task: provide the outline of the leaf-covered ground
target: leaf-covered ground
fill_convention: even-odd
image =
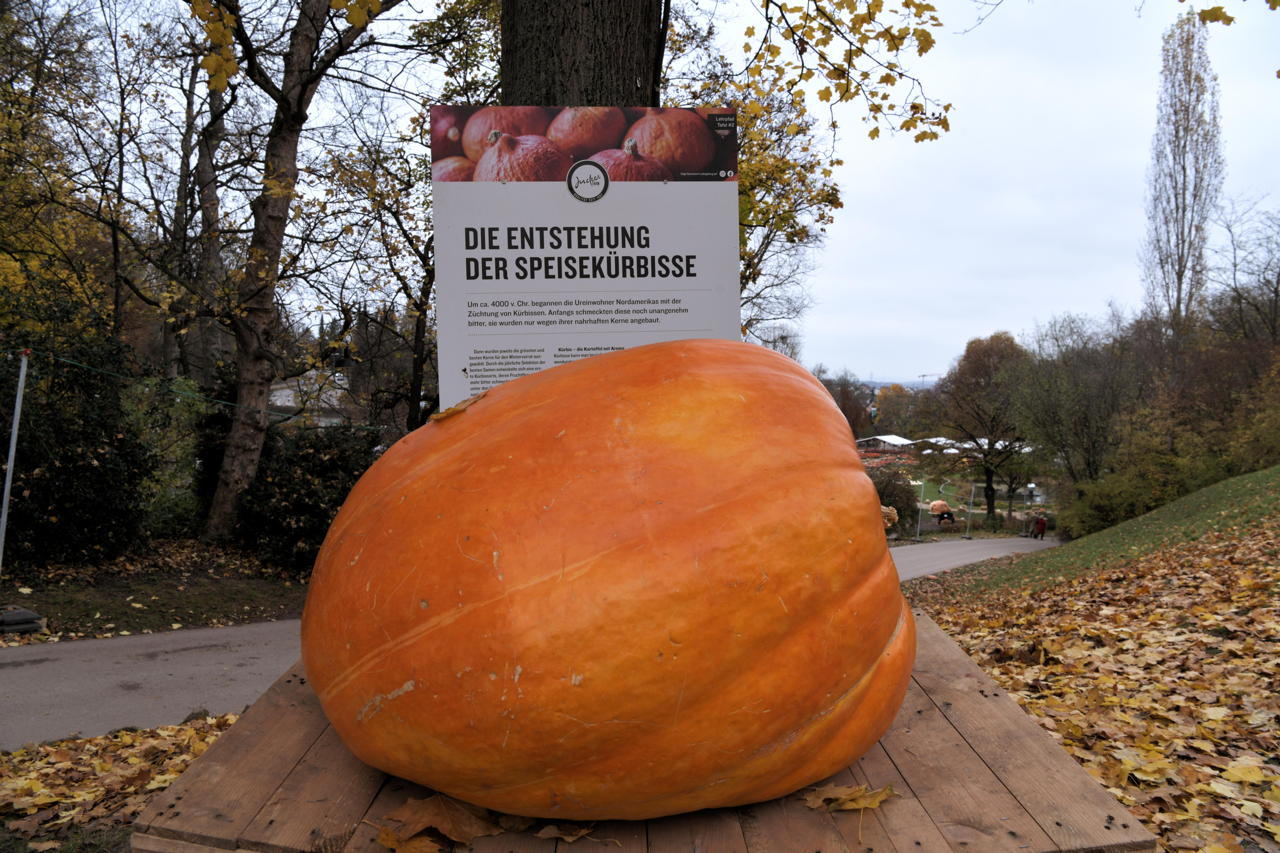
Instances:
[[[123,730],[99,737],[70,739],[0,754],[0,814],[6,833],[15,838],[31,839],[28,848],[37,853],[58,849],[69,839],[82,837],[86,833],[132,822],[154,793],[165,788],[237,720],[236,714],[217,717],[200,717],[178,725],[145,730]]]
[[[1271,515],[1251,526],[1210,533],[1196,541],[1167,547],[1095,573],[1053,583],[979,591],[970,577],[957,584],[945,575],[908,583],[908,595],[922,607],[1079,761],[1157,835],[1167,850],[1280,851],[1280,538],[1280,515]]]
[[[0,605],[13,604],[33,611],[45,618],[47,631],[36,634],[0,634],[0,645],[96,638],[297,617],[301,612],[306,586],[242,551],[188,540],[160,541],[142,550],[99,566],[61,565],[7,572],[0,586]]]

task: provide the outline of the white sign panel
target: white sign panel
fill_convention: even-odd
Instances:
[[[449,407],[492,386],[527,373],[612,350],[659,341],[704,337],[736,340],[740,338],[736,153],[732,114],[722,110],[706,115],[689,110],[652,110],[633,117],[616,108],[571,108],[543,111],[548,124],[543,133],[509,133],[491,124],[527,119],[530,108],[492,107],[461,117],[444,107],[440,114],[465,130],[433,140],[437,318],[441,408]],[[691,154],[660,143],[673,129],[709,143]],[[618,119],[610,132],[582,141],[600,116]],[[476,121],[486,128],[483,144],[466,149]],[[579,132],[557,134],[557,121]],[[611,145],[578,160],[593,145]],[[451,141],[463,150],[446,158]]]

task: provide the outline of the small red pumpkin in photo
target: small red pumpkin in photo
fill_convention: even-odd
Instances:
[[[489,146],[477,164],[473,176],[473,181],[564,181],[573,162],[566,154],[545,137],[533,135],[513,136],[493,130],[489,142]]]
[[[490,144],[494,129],[513,136],[530,135],[544,135],[551,117],[542,107],[512,107],[490,106],[480,110],[468,119],[462,134],[463,153],[471,160],[478,162]]]
[[[687,109],[670,108],[666,109],[652,109],[627,131],[626,137],[635,139],[639,153],[660,161],[678,177],[681,173],[702,171],[711,163],[716,153],[716,145],[704,119],[695,112]]]
[[[616,107],[583,107],[579,108],[566,108],[559,112],[549,125],[546,136],[576,161],[586,158],[596,152],[617,147],[628,124],[623,111]]]
[[[662,181],[672,179],[673,175],[667,167],[657,160],[638,154],[635,139],[627,138],[620,149],[608,149],[592,155],[589,159],[603,166],[610,181]]]
[[[432,180],[438,182],[467,182],[472,180],[476,164],[467,158],[460,156],[454,156],[433,162],[431,166]]]

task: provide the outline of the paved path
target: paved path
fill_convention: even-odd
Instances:
[[[240,711],[257,699],[299,656],[298,619],[222,628],[189,629],[146,635],[0,648],[0,751],[11,751],[25,744],[80,734],[94,736],[125,726],[149,727],[177,723],[199,708],[215,714]]]
[[[158,634],[0,648],[0,751],[11,751],[24,745],[79,734],[94,736],[125,726],[149,727],[177,723],[199,708],[214,714],[242,711],[299,657],[299,621],[287,620],[224,628],[188,629]],[[995,556],[1046,547],[1053,542],[1025,539],[980,539],[900,546],[891,552],[903,579],[938,572]]]
[[[965,540],[961,539],[931,543],[904,545],[890,549],[901,580],[933,574],[991,558],[1043,549],[1057,544],[1056,540],[1013,537]]]

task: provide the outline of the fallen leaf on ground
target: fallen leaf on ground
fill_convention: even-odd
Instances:
[[[387,818],[401,824],[394,831],[399,838],[407,840],[428,828],[436,830],[452,840],[467,844],[478,837],[500,834],[504,830],[491,820],[491,812],[467,806],[452,798],[442,795],[435,795],[425,799],[410,799],[389,814]]]
[[[402,839],[389,827],[380,826],[376,839],[377,843],[387,849],[401,853],[441,853],[442,849],[437,843],[424,836]]]
[[[945,576],[906,583],[911,602],[925,611],[1078,761],[1171,850],[1246,849],[1280,853],[1280,794],[1280,671],[1274,663],[1280,658],[1280,514],[1274,513],[1251,526],[1207,535],[1194,542],[1173,545],[1096,573],[1044,586],[982,591],[949,586]]]
[[[590,824],[585,825],[569,824],[550,824],[535,832],[536,837],[547,839],[558,839],[570,843],[589,834],[593,830],[594,826]]]
[[[807,805],[811,808],[831,811],[878,808],[887,798],[898,796],[891,784],[877,789],[872,789],[865,785],[847,786],[828,785],[816,789],[806,794],[804,798]]]

